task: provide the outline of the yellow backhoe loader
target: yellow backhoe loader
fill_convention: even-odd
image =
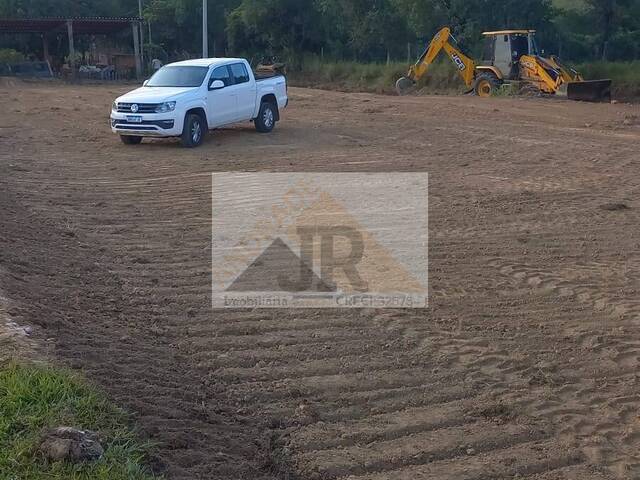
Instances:
[[[535,30],[511,30],[484,32],[485,40],[483,59],[478,63],[461,52],[449,28],[445,27],[438,32],[415,64],[409,68],[407,76],[400,78],[396,83],[396,90],[401,95],[407,93],[416,82],[425,75],[440,52],[444,50],[454,63],[465,84],[478,96],[489,97],[506,84],[514,85],[524,91],[548,94],[555,94],[566,90],[568,99],[598,102],[611,102],[611,80],[603,80],[585,81],[579,73],[563,65],[557,57],[544,58],[539,55],[534,36]]]

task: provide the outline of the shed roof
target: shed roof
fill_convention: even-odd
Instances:
[[[47,18],[0,18],[0,33],[45,33],[65,28],[67,21],[71,21],[73,26],[74,33],[83,34],[107,34],[114,33],[129,27],[132,22],[139,22],[142,20],[137,17],[49,17]]]

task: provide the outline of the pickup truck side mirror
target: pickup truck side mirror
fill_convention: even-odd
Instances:
[[[144,79],[143,86],[146,86],[148,84],[149,80],[147,78],[145,81]]]
[[[224,88],[225,86],[224,82],[221,80],[213,80],[209,85],[209,90],[216,90]]]

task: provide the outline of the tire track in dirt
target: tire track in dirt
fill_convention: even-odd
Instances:
[[[401,98],[325,93],[322,108],[311,102],[319,93],[294,89],[291,109],[273,136],[255,136],[246,126],[222,130],[197,151],[183,151],[170,142],[154,142],[131,150],[117,144],[103,123],[112,94],[103,87],[34,87],[15,94],[29,107],[16,119],[39,130],[40,144],[13,137],[14,155],[3,155],[0,167],[3,206],[0,225],[12,226],[2,238],[3,264],[21,282],[9,291],[56,342],[56,355],[106,388],[117,401],[133,410],[149,438],[160,443],[158,464],[174,478],[288,478],[415,478],[626,478],[638,468],[633,458],[620,452],[636,442],[634,409],[639,404],[634,366],[640,337],[632,324],[619,325],[611,313],[620,304],[632,312],[635,275],[615,273],[630,257],[635,238],[621,238],[615,231],[633,232],[634,210],[616,217],[597,208],[599,204],[629,198],[635,191],[628,173],[637,137],[594,135],[573,117],[612,118],[618,114],[602,106],[511,100],[488,102],[465,98]],[[210,311],[210,170],[429,170],[431,181],[431,308],[409,312],[293,310],[289,311]],[[70,109],[56,131],[49,122],[58,114],[30,115],[53,90],[60,109],[89,95],[102,100],[77,113]],[[496,135],[490,118],[511,118],[510,134]],[[384,105],[387,123],[363,111],[373,102]],[[25,253],[27,265],[17,265],[12,259]]]

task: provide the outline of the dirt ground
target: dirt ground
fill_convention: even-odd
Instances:
[[[578,104],[560,100],[456,97],[397,97],[290,89],[291,103],[273,134],[260,135],[249,124],[216,131],[200,149],[184,150],[173,140],[157,140],[137,146],[123,146],[107,127],[110,103],[128,87],[0,84],[0,289],[11,304],[7,311],[13,322],[34,327],[33,338],[51,349],[54,360],[78,369],[133,413],[144,435],[160,445],[152,467],[175,479],[500,479],[504,478],[579,479],[640,478],[640,300],[640,217],[639,184],[640,110],[639,106]],[[211,172],[231,170],[288,171],[428,171],[430,176],[430,308],[423,310],[210,310]]]

